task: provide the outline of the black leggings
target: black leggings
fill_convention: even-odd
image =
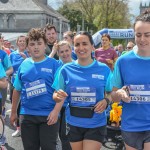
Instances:
[[[61,111],[60,112],[60,122],[59,135],[62,145],[62,150],[71,150],[71,145],[70,145],[66,129],[66,114],[65,113],[66,107],[62,107]]]

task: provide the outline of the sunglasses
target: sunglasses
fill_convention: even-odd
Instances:
[[[132,49],[134,47],[126,47],[126,49]]]

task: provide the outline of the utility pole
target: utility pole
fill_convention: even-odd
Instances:
[[[82,31],[84,31],[84,18],[83,11],[81,11],[82,13]]]
[[[77,24],[77,34],[80,30],[81,25]]]

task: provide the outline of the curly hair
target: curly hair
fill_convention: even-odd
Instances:
[[[26,43],[28,46],[29,40],[34,40],[35,41],[40,39],[41,37],[43,39],[45,44],[47,43],[47,40],[44,32],[42,28],[32,28],[28,33],[26,39]]]

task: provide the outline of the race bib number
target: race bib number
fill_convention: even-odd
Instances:
[[[131,85],[129,86],[129,90],[131,101],[131,102],[136,103],[142,103],[140,104],[145,103],[149,103],[150,105],[150,85],[148,84],[146,85]]]
[[[36,81],[25,84],[26,93],[27,95],[27,99],[28,99],[42,95],[47,94],[47,89],[46,88],[45,81],[42,79],[38,80],[36,80]]]
[[[83,106],[88,106],[97,104],[96,103],[96,89],[92,87],[71,87],[71,104],[79,104]]]

